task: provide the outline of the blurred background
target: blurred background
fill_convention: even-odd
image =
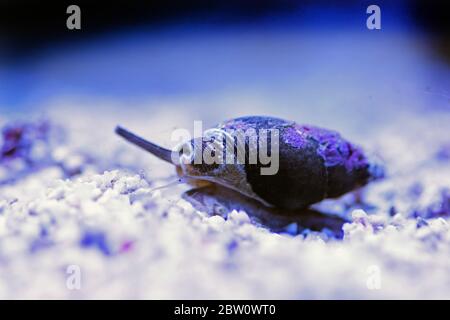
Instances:
[[[126,1],[95,2],[91,1],[68,2],[14,1],[0,1],[0,114],[26,117],[50,108],[63,110],[70,107],[104,110],[138,111],[150,119],[155,110],[184,114],[213,123],[243,114],[269,114],[341,129],[352,123],[350,130],[364,131],[377,126],[367,126],[367,120],[374,124],[396,116],[404,111],[419,110],[423,112],[448,109],[450,98],[450,53],[448,9],[444,1],[363,1],[359,0],[337,1],[254,0]],[[367,7],[376,3],[381,9],[381,30],[370,30],[366,27]],[[67,7],[76,3],[81,9],[81,30],[66,29]]]

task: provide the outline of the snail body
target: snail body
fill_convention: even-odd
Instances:
[[[161,159],[176,165],[178,174],[188,182],[197,185],[204,183],[218,184],[239,192],[244,195],[257,200],[267,206],[289,209],[301,209],[327,198],[335,198],[365,185],[370,181],[383,177],[383,168],[366,156],[362,149],[346,140],[338,132],[308,125],[300,125],[294,122],[271,117],[251,116],[228,120],[206,131],[203,138],[195,138],[182,145],[192,152],[187,155],[179,150],[174,154],[171,150],[165,149],[141,138],[120,127],[116,127],[116,132],[130,142],[137,145],[155,155]],[[229,132],[249,132],[249,130],[255,133],[256,140],[247,139],[241,140],[245,158],[238,159],[238,140],[218,140],[217,136],[223,135],[229,137]],[[194,155],[201,153],[217,156],[218,151],[227,151],[236,157],[233,162],[217,161],[211,163],[199,162]],[[256,153],[256,158],[263,153],[263,139],[269,147],[271,159],[277,161],[276,173],[263,174],[272,165],[262,161],[251,161],[251,155]],[[260,133],[269,131],[276,132],[275,136]]]

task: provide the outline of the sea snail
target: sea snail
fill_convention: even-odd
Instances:
[[[257,200],[267,206],[290,209],[298,209],[305,208],[326,198],[335,198],[365,185],[370,181],[383,177],[384,173],[383,166],[377,161],[373,161],[363,153],[362,149],[344,139],[337,132],[308,125],[300,125],[292,121],[262,116],[249,116],[228,120],[205,132],[203,137],[191,139],[175,152],[161,147],[143,139],[118,126],[115,132],[128,141],[146,150],[161,159],[176,165],[177,173],[187,182],[197,186],[203,183],[214,183],[232,189]],[[264,140],[271,156],[278,161],[276,174],[262,174],[261,170],[268,166],[267,162],[263,164],[262,161],[250,161],[252,153],[261,154]],[[201,154],[198,150],[202,152],[209,151],[214,156],[220,151],[228,151],[236,156],[233,162],[225,161],[214,163],[197,162],[196,155]],[[230,132],[255,132],[257,140],[252,140],[251,136],[238,140],[216,139],[220,134],[230,139]],[[244,158],[237,157],[238,149],[245,147]],[[243,142],[241,147],[237,146],[239,141]],[[265,132],[263,139],[261,132]]]

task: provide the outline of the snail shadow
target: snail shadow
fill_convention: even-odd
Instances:
[[[334,215],[330,215],[312,209],[290,210],[267,207],[256,200],[246,197],[235,191],[214,185],[188,190],[183,194],[183,198],[194,206],[198,210],[205,212],[210,215],[219,215],[226,218],[229,212],[233,210],[241,210],[246,212],[254,223],[262,226],[273,232],[280,233],[298,234],[307,229],[314,231],[326,231],[328,235],[341,240],[343,236],[342,225],[348,221],[340,217]]]

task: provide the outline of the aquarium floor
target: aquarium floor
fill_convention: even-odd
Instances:
[[[368,186],[357,195],[349,194],[340,199],[319,204],[314,208],[343,221],[337,233],[323,221],[310,228],[289,220],[275,231],[249,212],[225,206],[216,211],[221,202],[212,197],[205,199],[204,210],[182,195],[190,188],[182,184],[154,190],[175,180],[176,176],[172,167],[125,143],[112,133],[118,118],[137,132],[167,145],[170,135],[172,115],[164,113],[152,114],[153,127],[140,117],[92,117],[88,111],[66,110],[47,115],[53,125],[61,129],[53,131],[54,146],[36,146],[36,164],[31,168],[18,160],[0,168],[0,206],[0,299],[33,298],[93,299],[97,298],[180,299],[299,299],[338,298],[450,298],[450,136],[441,134],[449,129],[450,115],[443,113],[426,115],[404,114],[401,122],[394,120],[378,125],[377,130],[360,135],[350,131],[350,138],[383,156],[388,172],[386,179]]]

